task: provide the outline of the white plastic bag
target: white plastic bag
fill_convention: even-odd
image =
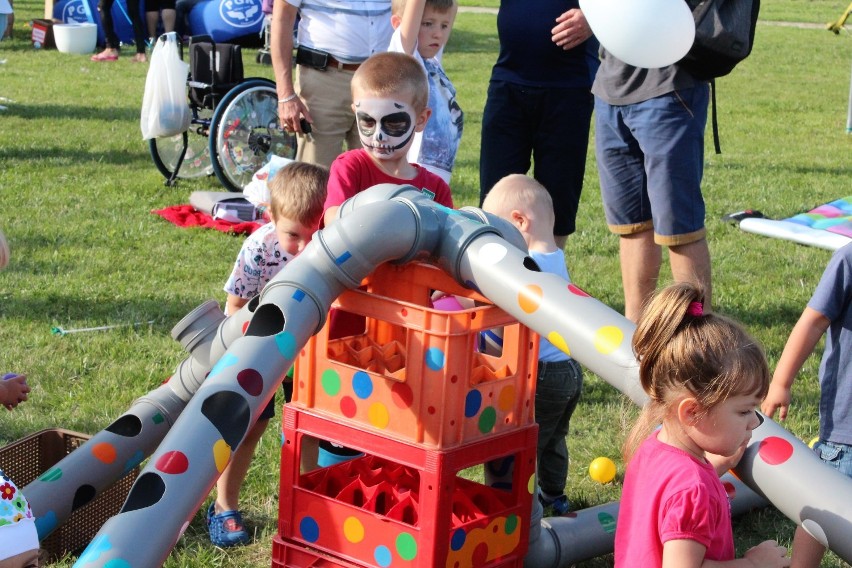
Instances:
[[[189,65],[181,60],[176,32],[168,32],[157,39],[153,49],[145,85],[140,122],[143,139],[147,139],[173,136],[182,133],[189,128],[191,117],[186,91],[186,85],[189,69]]]

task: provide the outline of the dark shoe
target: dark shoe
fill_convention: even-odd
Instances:
[[[539,494],[539,499],[544,509],[544,517],[562,516],[571,511],[571,505],[566,495],[563,494],[557,498],[549,501],[540,495]]]
[[[247,544],[251,541],[248,533],[245,528],[241,515],[239,511],[226,511],[215,515],[215,503],[212,502],[207,512],[207,522],[210,540],[215,545],[224,548]]]

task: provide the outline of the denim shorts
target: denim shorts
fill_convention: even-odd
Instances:
[[[848,477],[852,478],[852,446],[828,441],[820,441],[815,444],[813,449],[823,462],[834,468]]]
[[[653,229],[656,243],[665,246],[676,246],[698,241],[705,236],[705,206],[701,191],[704,160],[704,133],[710,89],[705,83],[691,88],[672,92],[638,103],[618,106],[608,104],[597,96],[595,102],[596,129],[595,133],[596,153],[605,213],[609,228],[614,234],[629,235]]]

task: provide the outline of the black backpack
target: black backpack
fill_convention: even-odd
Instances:
[[[721,153],[718,132],[716,105],[715,79],[729,74],[737,64],[746,58],[752,50],[760,5],[760,0],[687,0],[694,17],[696,30],[694,44],[685,57],[677,63],[697,79],[710,81],[712,103],[712,124],[715,150],[717,154]]]

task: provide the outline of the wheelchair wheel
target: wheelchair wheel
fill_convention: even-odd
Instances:
[[[189,129],[187,151],[177,175],[178,179],[193,179],[213,175],[213,169],[210,158],[208,138],[206,132],[209,127],[212,111],[208,109],[199,109],[198,114],[198,120],[194,119]],[[174,171],[182,149],[182,135],[163,138],[153,138],[149,140],[149,150],[154,163],[158,170],[168,181],[171,177]]]
[[[277,93],[273,82],[265,79],[249,79],[229,91],[215,108],[210,128],[209,147],[213,172],[228,191],[239,192],[250,182],[254,173],[267,163],[273,155],[290,158],[296,157],[296,135],[280,130],[277,106]]]

